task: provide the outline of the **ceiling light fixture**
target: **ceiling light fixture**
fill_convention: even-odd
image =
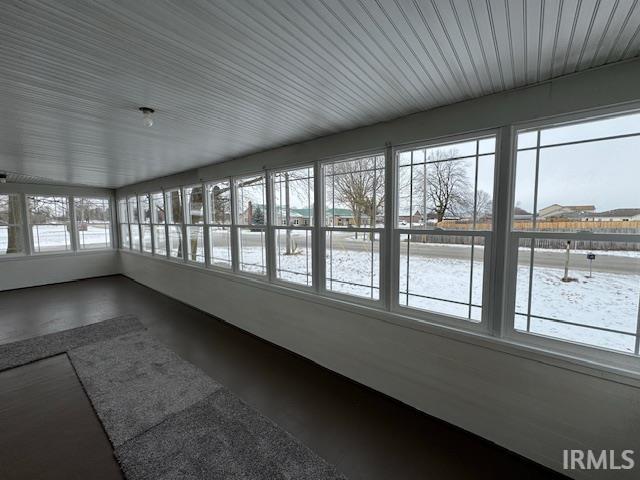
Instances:
[[[154,125],[154,121],[152,116],[155,111],[154,109],[146,107],[140,107],[139,109],[143,114],[143,122],[146,127],[150,127]]]

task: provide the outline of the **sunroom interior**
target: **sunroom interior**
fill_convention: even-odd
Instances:
[[[637,478],[640,447],[640,10],[639,2],[451,1],[193,2],[24,2],[4,2],[0,19],[0,388],[0,468],[3,478],[403,478]]]

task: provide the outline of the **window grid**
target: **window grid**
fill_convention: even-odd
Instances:
[[[320,183],[322,194],[322,216],[319,230],[321,251],[325,252],[320,291],[326,294],[348,297],[351,301],[373,303],[383,306],[384,277],[383,279],[382,259],[385,210],[385,179],[386,169],[384,152],[376,152],[369,155],[322,163]],[[341,263],[342,278],[338,277],[338,269],[334,269],[334,263]],[[351,208],[343,208],[346,201],[351,201]]]
[[[395,160],[396,193],[393,239],[397,246],[398,269],[397,294],[393,296],[393,308],[406,309],[417,313],[426,311],[479,323],[483,322],[484,293],[486,289],[491,229],[478,223],[480,219],[479,196],[484,190],[479,190],[480,161],[488,171],[487,188],[492,194],[485,193],[483,199],[490,202],[482,208],[484,215],[490,215],[492,210],[496,136],[462,139],[457,142],[414,147],[396,152]],[[460,277],[468,279],[465,295],[460,288]],[[453,219],[453,226],[445,215],[463,213],[463,217]],[[460,252],[465,251],[468,244],[468,258],[462,258]],[[477,261],[480,247],[485,260]],[[404,210],[402,200],[408,198],[408,209]],[[457,155],[459,147],[465,154]],[[433,285],[448,283],[446,287]],[[436,218],[429,219],[433,211]],[[460,205],[450,206],[454,201]]]
[[[514,188],[514,205],[510,220],[511,242],[509,292],[510,309],[505,320],[511,323],[510,335],[543,336],[551,341],[640,355],[640,289],[636,285],[635,296],[636,308],[632,308],[634,298],[628,298],[629,306],[626,312],[616,312],[610,320],[618,321],[622,317],[626,317],[628,321],[635,316],[635,326],[612,328],[594,323],[603,317],[586,314],[578,321],[567,317],[567,311],[562,312],[563,289],[581,283],[579,268],[586,268],[585,264],[576,266],[578,254],[574,252],[579,245],[588,246],[587,251],[606,260],[606,254],[599,251],[601,245],[623,245],[622,256],[628,248],[640,252],[640,233],[636,227],[635,233],[614,233],[599,231],[595,216],[592,223],[583,223],[584,229],[573,228],[574,234],[560,227],[565,223],[550,223],[541,213],[552,206],[540,209],[541,170],[542,154],[562,148],[566,156],[568,147],[580,148],[585,145],[598,146],[598,142],[640,139],[640,130],[636,127],[632,132],[616,135],[595,135],[571,141],[544,142],[542,137],[545,132],[582,126],[586,133],[591,122],[597,123],[624,119],[624,115],[583,120],[577,122],[517,130],[513,137],[525,145],[517,145],[513,163],[517,171],[525,165],[524,152],[533,153],[534,168],[533,199],[530,227],[516,223],[515,195],[523,184],[517,184]],[[557,315],[540,313],[541,307],[534,290],[540,288],[543,276],[551,267],[560,270],[564,262],[564,274],[558,288],[561,292],[548,295],[547,302],[556,301],[555,308],[561,309]],[[520,276],[523,250],[527,252],[526,307],[522,312]],[[565,259],[552,264],[551,251],[545,251],[545,245],[557,244],[566,244]],[[581,298],[581,306],[588,302],[588,297],[582,297],[577,286],[570,294],[575,298]],[[582,282],[596,284],[591,274],[592,262],[589,262],[589,273]],[[612,285],[619,279],[610,274],[607,284]],[[634,257],[626,260],[628,270],[634,266]],[[570,267],[574,272],[578,270],[577,279],[570,275]],[[635,275],[640,278],[640,268],[636,267]],[[547,289],[553,280],[547,279]],[[614,306],[610,304],[605,308],[609,309]],[[574,215],[578,221],[580,215]],[[600,276],[608,274],[606,270]]]
[[[151,221],[153,254],[160,256],[167,256],[167,234],[165,202],[164,192],[158,192],[150,193]]]
[[[71,204],[69,196],[53,195],[29,195],[28,200],[29,221],[32,249],[33,253],[48,253],[70,251],[74,250],[72,237]]]
[[[272,268],[274,281],[302,288],[314,289],[313,261],[314,243],[314,165],[308,165],[270,172],[270,183],[272,191],[271,200],[272,209],[269,236],[274,259]]]
[[[268,231],[267,226],[268,221],[267,188],[266,174],[263,172],[249,175],[233,179],[235,198],[233,202],[235,206],[234,219],[235,245],[237,245],[236,266],[236,271],[265,278],[270,274],[267,259],[267,235]]]
[[[232,204],[232,183],[230,179],[220,180],[221,181],[210,182],[205,185],[207,214],[206,217],[206,237],[208,241],[208,265],[214,267],[229,269],[233,269],[232,228],[233,221]]]
[[[74,211],[77,239],[77,245],[79,250],[95,249],[106,249],[111,247],[111,220],[110,203],[108,198],[90,197],[74,197]]]
[[[230,222],[223,222],[207,216],[204,229],[206,266],[217,266],[212,251],[213,227],[229,228],[226,258],[231,258],[231,271],[239,273],[258,273],[259,277],[278,283],[278,236],[282,237],[286,231],[308,232],[311,238],[306,240],[312,247],[311,262],[313,266],[312,284],[317,292],[325,296],[345,298],[352,303],[374,304],[377,308],[391,311],[407,317],[422,317],[435,320],[439,323],[461,325],[458,316],[429,311],[416,313],[414,308],[404,309],[399,305],[400,239],[402,235],[458,236],[471,238],[470,249],[469,292],[464,303],[468,310],[482,308],[482,324],[488,317],[487,311],[491,311],[490,325],[482,325],[482,330],[500,337],[512,337],[515,294],[509,279],[495,272],[503,264],[508,275],[513,275],[513,242],[525,237],[530,239],[543,238],[545,232],[531,231],[521,232],[513,231],[507,236],[509,226],[502,226],[512,207],[498,206],[493,212],[496,218],[488,218],[489,224],[481,218],[478,191],[478,160],[484,157],[492,157],[495,164],[497,157],[506,157],[494,171],[495,178],[515,178],[516,157],[510,152],[516,138],[509,126],[500,129],[500,150],[487,153],[479,143],[488,137],[475,138],[475,152],[442,160],[462,160],[472,157],[475,162],[472,222],[463,229],[433,229],[413,222],[414,204],[410,203],[409,228],[398,224],[398,203],[397,192],[389,193],[390,187],[397,188],[398,170],[397,150],[388,146],[381,168],[361,169],[374,175],[380,170],[387,179],[384,207],[390,209],[383,226],[377,221],[378,213],[358,225],[348,220],[341,225],[336,214],[335,188],[326,188],[328,183],[335,183],[335,175],[325,175],[332,165],[348,160],[315,161],[313,165],[316,180],[313,191],[313,217],[320,220],[306,226],[292,220],[285,225],[274,199],[280,185],[273,183],[273,177],[283,170],[269,170],[253,175],[247,175],[230,180]],[[372,236],[379,245],[369,257],[368,298],[332,291],[333,265],[324,261],[335,247],[335,234],[342,232]],[[267,220],[256,223],[247,221],[245,181],[257,177],[264,182],[262,196],[269,201],[258,201]],[[577,345],[570,340],[550,339],[550,343],[562,350],[572,352],[577,351],[593,357],[609,359],[598,347]],[[261,249],[260,272],[247,272],[243,249],[252,246],[256,240]],[[539,133],[536,143],[520,149],[535,152],[538,157],[541,150],[558,146],[588,143],[596,140],[540,144]],[[473,295],[475,270],[481,263],[484,271],[482,303],[475,302]],[[512,205],[504,199],[513,197],[514,185],[496,185],[494,201]],[[500,280],[489,296],[486,285],[490,275]],[[492,238],[497,224],[505,235],[495,246]],[[213,210],[208,183],[205,209]],[[483,262],[475,262],[483,243],[485,253]],[[640,325],[636,334],[635,355],[639,353]],[[633,133],[606,137],[619,139],[638,136]],[[464,141],[472,136],[452,137],[452,141]],[[476,324],[470,322],[463,325],[468,329],[474,329]],[[185,222],[170,224],[183,228],[183,239]],[[385,251],[389,252],[389,260],[381,261]],[[536,188],[539,181],[536,166]],[[571,235],[582,239],[581,233]],[[640,241],[640,237],[634,237],[633,242]],[[246,240],[253,235],[255,241]],[[371,294],[375,288],[379,295]],[[532,218],[533,226],[538,219]]]

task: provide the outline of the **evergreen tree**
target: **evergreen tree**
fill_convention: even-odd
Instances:
[[[260,206],[256,206],[256,207],[253,213],[253,222],[251,222],[255,225],[263,225],[265,222],[264,214],[263,210]]]

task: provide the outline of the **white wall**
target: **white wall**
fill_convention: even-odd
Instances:
[[[0,256],[0,291],[5,290],[64,282],[86,278],[116,274],[120,272],[119,255],[117,249],[111,249],[100,251],[91,251],[12,256]],[[110,189],[103,189],[91,187],[83,187],[36,184],[0,184],[0,193],[69,195],[82,196],[89,196],[94,195],[111,197],[113,199],[114,191]],[[28,230],[24,229],[25,237]],[[112,218],[114,211],[112,207]]]
[[[116,274],[120,273],[119,256],[117,250],[107,250],[109,251],[54,254],[48,254],[0,259],[0,291],[42,285],[64,282],[87,278]]]
[[[564,448],[635,450],[640,469],[640,390],[636,381],[606,374],[595,368],[578,368],[553,357],[460,336],[439,334],[437,329],[419,329],[373,315],[320,301],[314,302],[225,276],[131,253],[121,253],[123,273],[141,283],[219,317],[235,325],[304,356],[324,366],[555,469],[561,470],[562,452]],[[118,194],[146,191],[218,178],[224,176],[381,147],[387,142],[397,145],[420,140],[503,126],[611,105],[637,105],[640,98],[640,61],[636,60],[560,79],[532,87],[486,97],[405,117],[400,119],[273,150],[121,189]],[[637,476],[637,471],[575,472],[574,476],[629,478]]]

